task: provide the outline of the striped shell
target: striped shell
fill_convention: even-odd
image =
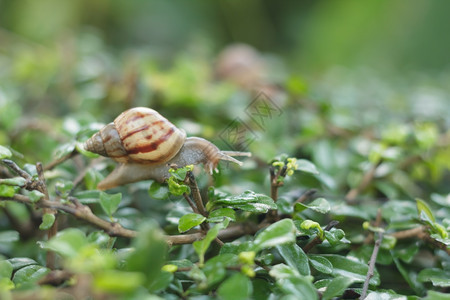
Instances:
[[[85,144],[85,149],[91,152],[106,156],[123,163],[130,162],[135,162],[147,164],[160,164],[168,161],[176,155],[183,145],[186,138],[186,133],[175,126],[153,109],[142,107],[137,107],[128,110],[119,115],[113,122],[107,125],[89,139]]]

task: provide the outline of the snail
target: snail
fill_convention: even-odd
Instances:
[[[186,137],[185,131],[178,128],[153,109],[142,107],[135,107],[123,112],[112,122],[103,127],[100,131],[96,133],[84,143],[84,148],[88,151],[108,157],[120,163],[105,179],[98,184],[97,188],[101,190],[111,189],[118,186],[143,180],[152,179],[162,183],[169,178],[169,170],[172,165],[183,167],[187,165],[194,165],[203,164],[206,170],[210,174],[216,169],[220,160],[229,161],[241,165],[243,163],[231,156],[251,156],[250,152],[226,151],[221,151],[212,143],[202,138],[196,137]]]

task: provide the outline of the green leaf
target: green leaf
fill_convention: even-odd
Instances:
[[[230,196],[222,198],[216,200],[211,203],[215,206],[221,205],[228,206],[246,211],[261,213],[266,213],[268,210],[277,208],[277,206],[273,200],[269,197],[263,194],[258,194],[252,191],[246,191],[240,195],[234,196]]]
[[[10,158],[12,155],[11,151],[9,149],[5,147],[0,145],[0,159],[3,159]]]
[[[15,258],[8,259],[8,260],[11,264],[14,270],[17,270],[26,266],[39,264],[36,261],[30,258],[22,257],[19,257]],[[0,269],[1,271],[1,267]]]
[[[34,190],[30,192],[28,196],[29,196],[31,202],[34,203],[38,202],[41,199],[45,196],[44,194],[36,190]]]
[[[16,186],[12,186],[3,184],[0,184],[0,197],[4,197],[9,198],[13,197],[15,194],[19,192],[20,187]]]
[[[244,300],[249,299],[252,293],[253,289],[252,284],[248,277],[240,273],[236,273],[221,284],[217,291],[219,297],[224,300]]]
[[[79,203],[86,204],[97,203],[99,202],[100,194],[104,192],[102,192],[98,190],[89,190],[85,191],[80,191],[76,192],[74,196],[81,202]]]
[[[296,243],[292,243],[285,244],[276,246],[276,248],[287,264],[291,267],[296,269],[302,275],[310,275],[310,270],[308,262],[308,257],[304,252]]]
[[[11,230],[7,230],[0,232],[0,243],[8,243],[12,242],[20,240],[19,239],[19,234],[17,231]]]
[[[102,208],[105,213],[106,213],[110,218],[115,211],[116,211],[120,203],[122,198],[122,194],[121,193],[113,194],[109,194],[102,192],[101,194],[100,192],[100,197],[99,201]]]
[[[418,198],[416,198],[416,203],[418,212],[421,217],[423,212],[434,224],[435,221],[436,223],[435,218],[430,208],[425,201],[422,200]]]
[[[325,274],[332,274],[333,270],[333,266],[330,261],[326,258],[322,256],[318,255],[314,256],[309,255],[309,261],[310,263],[316,270]]]
[[[128,272],[116,270],[105,270],[95,274],[93,280],[93,286],[97,289],[107,292],[116,293],[124,293],[131,292],[135,290],[144,284],[146,278],[143,273],[137,272]]]
[[[103,177],[98,170],[94,169],[88,169],[84,177],[84,181],[87,190],[95,190],[98,184],[103,178]]]
[[[339,255],[329,254],[325,254],[323,255],[309,255],[310,259],[314,259],[318,260],[317,257],[323,257],[327,259],[331,263],[333,267],[332,275],[336,277],[341,276],[346,277],[351,279],[355,282],[364,282],[368,271],[368,265]],[[378,272],[375,270],[374,276],[370,280],[370,284],[375,285],[380,285],[380,278]]]
[[[42,218],[42,222],[39,227],[40,230],[47,230],[51,228],[55,221],[55,215],[51,213],[45,213]]]
[[[277,222],[264,229],[264,230],[257,235],[254,241],[254,251],[258,252],[263,249],[269,248],[286,243],[295,243],[296,239],[296,229],[294,224],[291,219],[284,219]]]
[[[319,172],[314,164],[308,160],[304,159],[298,159],[297,162],[297,170],[316,175],[320,174],[319,173]]]
[[[146,222],[140,226],[138,235],[132,242],[132,247],[134,247],[134,251],[132,251],[126,260],[126,271],[137,272],[143,273],[146,277],[146,285],[149,289],[154,282],[157,281],[161,273],[161,269],[165,262],[165,258],[167,254],[167,242],[162,232],[156,222]]]
[[[174,177],[170,177],[168,181],[168,185],[169,191],[170,193],[176,196],[180,196],[186,193],[187,194],[191,193],[190,192],[190,188],[186,185],[177,183]]]
[[[55,237],[46,242],[41,242],[40,244],[42,248],[53,251],[59,254],[64,257],[70,258],[74,258],[80,253],[81,249],[87,245],[88,243],[87,239],[85,235],[81,230],[74,228],[70,228],[59,232]]]
[[[226,207],[225,208],[221,208],[214,210],[210,213],[208,219],[206,220],[210,223],[218,223],[223,221],[227,218],[231,221],[236,221],[236,215],[234,210],[230,208]]]
[[[433,268],[429,269],[423,269],[423,270],[419,272],[418,277],[417,279],[422,282],[432,281],[433,286],[444,287],[442,288],[449,287],[450,287],[450,271],[446,271],[441,269]]]
[[[192,171],[193,169],[193,165],[189,165],[181,168],[178,168],[175,170],[171,168],[170,170],[169,168],[169,174],[170,172],[171,176],[180,181],[184,181],[186,177],[187,172]]]
[[[413,243],[415,244],[399,245],[398,246],[391,250],[393,256],[400,259],[409,264],[413,259],[418,252],[419,251],[419,247],[417,243]]]
[[[415,292],[416,294],[420,295],[424,295],[426,291],[425,287],[417,279],[416,273],[410,272],[405,268],[397,258],[393,257],[393,260],[398,270],[404,279],[408,284]]]
[[[234,266],[238,264],[238,258],[235,254],[227,253],[225,254],[221,254],[213,257],[206,262],[203,268],[204,274],[206,277],[206,281],[208,286],[212,286],[224,279],[227,273],[226,267],[230,266]]]
[[[0,179],[2,184],[7,185],[23,187],[27,181],[27,180],[22,177],[13,177],[15,178],[10,178]]]
[[[328,300],[334,298],[335,296],[339,296],[343,294],[343,293],[347,288],[349,286],[353,283],[353,279],[346,277],[336,277],[328,284],[326,289],[322,296],[322,300]]]
[[[15,283],[16,287],[18,287],[22,285],[27,285],[32,284],[36,282],[50,272],[50,269],[47,268],[42,266],[36,265],[31,265],[20,269],[14,273],[13,282]]]
[[[13,271],[13,267],[11,263],[9,261],[5,260],[0,260],[0,279],[5,278],[6,278],[10,279],[12,275]]]
[[[78,141],[75,145],[75,149],[82,155],[88,158],[95,158],[99,157],[99,154],[93,153],[94,152],[90,152],[84,149],[83,143],[79,142]]]
[[[305,220],[300,224],[300,228],[308,232],[317,232],[318,236],[323,240],[324,238],[324,232],[319,223],[315,222],[311,220]]]
[[[318,300],[318,294],[316,289],[312,283],[312,276],[304,276],[300,277],[292,276],[287,277],[283,278],[277,280],[277,286],[283,293],[287,295],[292,295],[296,297],[293,299],[299,299]]]
[[[332,228],[332,229],[328,231],[324,231],[325,237],[326,239],[332,246],[340,244],[346,244],[351,243],[345,237],[345,233],[342,229]]]
[[[450,294],[446,293],[442,293],[431,290],[428,290],[427,292],[427,296],[421,299],[426,300],[450,300]]]
[[[149,196],[155,199],[160,200],[168,199],[169,197],[169,189],[167,185],[164,185],[156,181],[154,181],[150,186],[148,192]]]
[[[149,290],[153,292],[157,292],[167,288],[173,280],[174,276],[172,273],[166,271],[162,271],[159,276],[155,278],[155,280],[151,282],[148,286]]]
[[[300,212],[308,208],[314,211],[324,214],[328,213],[330,211],[331,207],[327,200],[323,198],[317,198],[308,205],[306,205],[302,203],[295,203],[294,209],[296,212]]]
[[[217,236],[220,230],[226,227],[223,223],[219,223],[209,230],[204,239],[197,241],[196,240],[193,244],[194,250],[195,250],[199,257],[199,264],[203,266],[204,260],[204,256],[211,243]]]
[[[199,214],[194,213],[190,213],[180,218],[178,226],[178,229],[180,233],[190,230],[190,229],[203,223],[206,219],[205,217]]]

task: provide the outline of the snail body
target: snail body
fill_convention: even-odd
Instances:
[[[86,141],[83,147],[87,150],[108,157],[120,163],[107,177],[98,184],[97,189],[104,190],[121,185],[149,179],[164,182],[169,176],[169,169],[172,164],[181,167],[188,165],[194,165],[203,164],[207,172],[211,174],[217,167],[220,160],[229,161],[242,165],[242,163],[231,156],[250,156],[251,154],[247,152],[221,151],[212,143],[202,138],[194,137],[186,138],[186,133],[174,125],[153,109],[142,107],[137,107],[128,110],[119,115],[113,122],[108,124]]]

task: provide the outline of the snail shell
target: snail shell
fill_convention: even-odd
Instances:
[[[163,182],[170,176],[169,169],[172,164],[181,167],[188,165],[194,165],[203,164],[207,172],[211,174],[217,167],[219,161],[228,161],[241,165],[243,164],[232,156],[251,156],[249,152],[222,151],[209,141],[198,137],[192,137],[186,138],[186,133],[176,127],[156,111],[146,107],[137,107],[125,111],[116,118],[113,123],[109,123],[85,142],[84,149],[111,158],[120,163],[109,175],[98,184],[97,189],[105,190],[129,183],[150,179]]]
[[[168,161],[176,155],[183,145],[186,138],[186,134],[183,130],[179,129],[156,111],[152,109],[143,107],[137,107],[128,110],[120,114],[115,120],[86,141],[85,150],[109,157],[119,162],[124,163],[134,162],[144,164],[160,164]]]

